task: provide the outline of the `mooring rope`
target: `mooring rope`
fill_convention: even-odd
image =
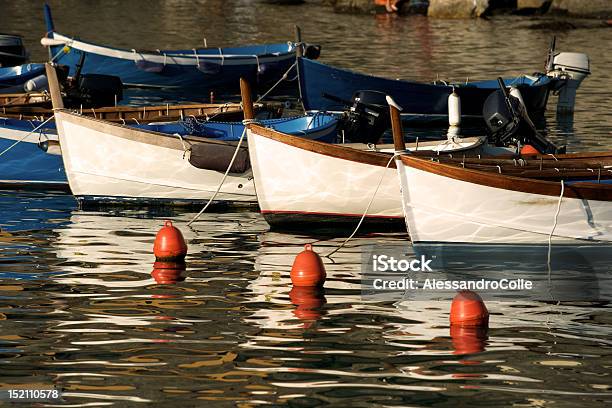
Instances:
[[[217,196],[230,171],[237,156],[238,152],[246,134],[248,125],[259,122],[255,119],[246,119],[242,121],[242,122],[245,127],[236,147],[235,151],[225,172],[218,187],[213,195],[199,213],[190,220],[187,224],[188,227],[199,218],[206,210]]]
[[[557,226],[558,221],[558,217],[560,213],[561,206],[564,193],[564,189],[565,185],[563,180],[561,180],[561,190],[554,219],[554,221],[548,240],[547,263],[549,275],[550,280],[551,266],[551,260],[552,238],[555,230]]]
[[[54,116],[51,116],[35,128],[20,139],[4,150],[4,151],[0,152],[0,157],[9,151],[18,144],[24,140],[33,133],[39,129],[48,122],[52,119],[54,119]]]
[[[283,81],[287,79],[289,72],[295,67],[296,67],[297,62],[294,62],[283,75],[271,88],[269,88],[267,92],[266,92],[258,98],[255,102],[256,103],[260,102],[262,100]]]
[[[345,246],[354,236],[357,232],[362,224],[367,214],[382,183],[387,172],[383,171],[379,181],[375,190],[368,204],[357,225],[352,233],[345,241],[326,256],[326,257],[330,257],[335,253]],[[384,170],[387,170],[394,159],[401,154],[397,152],[392,155],[387,164]]]

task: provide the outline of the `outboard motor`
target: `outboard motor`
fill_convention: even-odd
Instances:
[[[303,54],[305,58],[312,60],[315,60],[319,58],[321,51],[321,47],[320,45],[308,44],[304,44],[304,50]]]
[[[557,112],[563,114],[572,113],[574,109],[577,90],[584,79],[591,74],[589,56],[583,53],[567,52],[554,53],[556,39],[553,37],[549,51],[548,59],[546,65],[546,73],[548,76],[562,80],[562,84],[559,90],[559,97],[557,105]]]
[[[541,153],[561,153],[565,151],[564,147],[560,148],[538,133],[528,114],[524,105],[519,98],[508,93],[502,78],[498,78],[500,89],[495,91],[488,96],[483,107],[483,116],[490,133],[490,139],[491,143],[500,146],[522,145],[529,144],[533,146]]]
[[[70,80],[65,88],[66,96],[69,105],[88,107],[113,106],[123,98],[123,85],[121,79],[117,76],[98,74],[82,74],[86,54],[82,53],[79,61],[77,65],[74,77]]]
[[[121,79],[116,76],[97,74],[83,74],[78,79],[75,89],[68,93],[71,96],[76,94],[82,101],[83,105],[94,106],[114,106],[116,102],[120,101],[123,97],[123,85]]]
[[[381,92],[366,90],[364,91],[357,91],[353,96],[352,101],[352,105],[345,113],[345,118],[342,125],[345,137],[354,142],[372,143],[374,144],[378,142],[386,130],[390,128],[391,124],[389,111],[389,107],[386,101],[386,94]]]
[[[24,64],[28,59],[28,54],[23,44],[22,36],[10,34],[0,34],[0,67],[10,67]]]

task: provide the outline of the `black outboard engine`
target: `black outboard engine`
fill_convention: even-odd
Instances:
[[[366,90],[364,91],[357,91],[353,96],[352,101],[352,105],[345,113],[345,117],[342,127],[344,131],[345,138],[355,142],[372,143],[374,144],[378,142],[386,130],[390,128],[391,124],[389,111],[389,107],[386,101],[386,94],[381,92]]]
[[[123,84],[119,77],[115,76],[98,74],[83,74],[78,79],[76,90],[83,101],[83,105],[106,106],[114,106],[116,102],[120,101],[123,97]]]
[[[66,96],[69,105],[88,107],[114,106],[119,101],[123,99],[123,84],[120,78],[116,76],[99,74],[81,74],[84,64],[86,54],[83,52],[77,65],[74,77],[67,84],[65,88]]]
[[[321,47],[320,45],[308,44],[304,44],[304,50],[303,54],[305,58],[312,60],[315,60],[319,58],[321,51]]]
[[[10,67],[24,64],[28,59],[28,54],[23,44],[22,36],[11,34],[4,34],[0,33],[0,67]]]
[[[549,141],[537,131],[533,123],[529,117],[524,105],[519,98],[509,94],[502,79],[498,78],[500,89],[495,91],[488,96],[483,107],[483,116],[490,133],[490,142],[498,146],[523,145],[530,144],[540,152],[545,154],[552,153],[564,153],[565,147],[559,147]]]

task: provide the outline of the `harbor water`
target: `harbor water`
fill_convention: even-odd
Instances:
[[[62,388],[66,406],[259,406],[437,406],[600,407],[612,405],[612,311],[608,301],[560,303],[521,300],[488,302],[491,327],[468,345],[449,328],[449,302],[432,301],[387,301],[362,298],[360,288],[362,252],[372,245],[409,245],[406,232],[361,233],[331,258],[324,258],[328,278],[324,291],[293,291],[288,277],[293,260],[307,242],[324,255],[344,241],[350,230],[323,236],[307,232],[273,232],[255,209],[219,209],[205,213],[191,228],[186,226],[194,210],[104,208],[82,211],[70,195],[27,191],[0,191],[0,388]],[[543,71],[549,41],[556,34],[558,50],[584,52],[590,56],[592,73],[580,87],[574,118],[556,118],[553,95],[543,126],[549,138],[573,151],[612,149],[611,72],[612,29],[576,22],[577,29],[551,30],[537,18],[505,16],[465,21],[432,20],[419,16],[370,16],[337,14],[313,1],[300,6],[276,6],[249,0],[91,2],[50,0],[58,32],[111,46],[143,49],[188,48],[204,45],[216,46],[293,40],[293,24],[300,24],[305,41],[322,44],[321,62],[392,78],[464,81]],[[23,34],[33,62],[47,57],[38,40],[45,32],[41,2],[0,0],[1,31]],[[153,240],[164,219],[171,219],[189,243],[186,271],[168,275],[154,271]],[[418,129],[410,137],[437,131]],[[515,269],[500,270],[512,276]]]

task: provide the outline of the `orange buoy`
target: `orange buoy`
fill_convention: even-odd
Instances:
[[[293,312],[296,317],[306,320],[317,320],[323,313],[320,308],[326,303],[324,289],[320,287],[314,287],[294,286],[289,294],[291,303],[298,307]]]
[[[291,280],[294,286],[300,286],[311,287],[322,286],[326,278],[326,272],[322,261],[319,255],[312,250],[312,244],[306,244],[303,251],[296,256],[290,274]]]
[[[398,6],[399,0],[375,0],[374,2],[376,11],[381,12],[394,13],[399,11]]]
[[[484,351],[487,338],[488,327],[484,326],[471,326],[451,325],[450,330],[450,334],[454,350],[453,354],[457,354],[457,355],[478,353]]]
[[[477,293],[467,290],[459,292],[452,301],[450,312],[450,321],[451,325],[468,326],[487,326],[489,319],[489,313],[481,297]]]
[[[157,261],[183,261],[187,253],[187,246],[180,230],[173,226],[171,220],[166,220],[163,226],[156,235],[153,251]]]
[[[175,284],[184,280],[185,280],[183,273],[186,269],[185,263],[181,262],[162,262],[156,261],[153,266],[153,270],[151,273],[152,276],[158,284]]]
[[[537,155],[541,153],[534,147],[531,145],[527,144],[521,147],[520,154],[523,155]]]

